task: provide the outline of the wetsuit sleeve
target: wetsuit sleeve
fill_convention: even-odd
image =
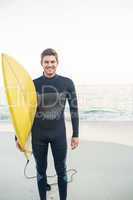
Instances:
[[[78,106],[77,97],[75,88],[74,84],[72,80],[70,80],[68,87],[68,95],[67,95],[70,111],[71,117],[72,127],[73,129],[73,133],[72,137],[78,137],[79,135],[79,121]]]
[[[37,85],[38,85],[35,79],[33,79],[33,82],[35,89],[37,97],[37,103],[38,105],[39,97],[39,96],[37,92]]]

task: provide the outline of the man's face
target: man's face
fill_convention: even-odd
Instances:
[[[58,64],[55,56],[51,55],[46,55],[48,56],[44,56],[42,60],[42,63],[41,63],[44,70],[44,73],[49,76],[51,76],[55,74],[56,72],[56,71]]]

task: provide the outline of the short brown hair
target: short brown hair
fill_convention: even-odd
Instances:
[[[49,55],[55,56],[57,62],[58,64],[58,56],[57,52],[53,49],[52,48],[48,48],[44,50],[41,54],[41,63],[42,65],[43,58],[46,56],[51,56]]]

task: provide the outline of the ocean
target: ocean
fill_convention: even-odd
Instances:
[[[77,85],[76,88],[78,101],[79,111],[79,115],[80,121],[132,121],[133,119],[133,85],[131,84],[111,85],[101,85],[96,84],[98,85]],[[2,99],[4,99],[0,105],[0,120],[3,121],[10,121],[11,119],[9,111],[9,109],[5,100],[4,93],[3,91],[2,95]],[[69,104],[68,106],[68,102],[65,109],[65,114],[67,122],[68,121],[70,121]]]

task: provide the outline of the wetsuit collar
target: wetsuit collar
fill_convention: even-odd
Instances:
[[[43,73],[43,78],[46,79],[50,80],[56,78],[57,76],[57,74],[53,75],[55,76],[49,77],[45,76],[44,71]]]

